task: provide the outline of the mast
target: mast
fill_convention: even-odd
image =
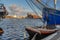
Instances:
[[[54,9],[56,9],[56,4],[57,0],[54,0]],[[56,26],[56,22],[55,17],[54,15],[55,26]]]
[[[56,6],[57,0],[54,0],[54,7],[56,10]]]

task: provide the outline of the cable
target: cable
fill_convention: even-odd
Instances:
[[[31,0],[31,4],[32,2],[41,12],[41,8],[39,7]],[[40,13],[40,15],[41,15],[41,14]]]
[[[39,2],[37,3],[43,4],[44,3],[43,7],[45,5],[47,7],[53,8],[50,6],[46,4],[51,1],[49,0],[45,3],[44,1]]]
[[[28,3],[31,1],[28,2],[27,0],[26,1],[32,10],[37,14],[37,13],[34,9],[34,7],[32,8],[33,5]],[[32,5],[32,6],[31,7],[31,5]]]

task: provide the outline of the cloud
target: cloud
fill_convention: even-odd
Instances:
[[[9,6],[9,9],[11,13],[10,14],[10,15],[14,15],[14,14],[22,16],[22,15],[26,15],[28,11],[29,12],[31,11],[28,9],[26,9],[21,6],[17,6],[16,4],[13,4]]]
[[[18,13],[24,12],[24,8],[20,6],[18,6],[15,4],[14,4],[10,6],[11,11],[16,12],[20,12]]]
[[[19,16],[26,16],[28,12],[32,14],[36,14],[35,13],[28,9],[26,9],[21,6],[17,6],[16,4],[13,4],[9,6],[9,8],[10,12],[11,10],[10,15],[15,15],[15,14]]]

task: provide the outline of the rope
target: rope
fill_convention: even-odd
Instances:
[[[48,7],[52,7],[47,4],[51,1],[50,0],[46,0],[46,3],[45,3]]]
[[[41,7],[40,3],[38,7],[38,4],[33,2],[33,0],[31,0],[32,3],[40,10],[41,10],[40,6]],[[43,5],[42,7],[44,7]]]
[[[38,33],[36,33],[31,40],[35,40],[35,38]]]
[[[35,40],[35,36],[36,37],[38,33],[36,33],[31,40]],[[41,36],[41,32],[38,30],[40,33]]]
[[[36,9],[33,7],[33,8],[32,7],[33,5],[31,3],[33,3],[29,0],[29,2],[28,2],[28,0],[25,1],[27,2],[31,9],[37,14],[37,12],[34,9]],[[30,2],[30,3],[29,2]],[[32,6],[31,6],[32,5]]]
[[[26,40],[27,36],[26,38],[26,31],[24,29],[24,40]]]
[[[25,0],[32,10],[38,15],[38,13],[36,12],[34,7],[31,6],[33,6],[32,3],[34,4],[35,3],[31,2],[31,0]],[[36,5],[38,9],[40,9],[36,4],[35,7]],[[41,20],[43,23],[42,19]],[[29,2],[30,2],[30,3],[29,4]]]

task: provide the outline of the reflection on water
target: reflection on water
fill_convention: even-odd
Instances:
[[[23,40],[24,38],[24,32],[23,32],[25,28],[25,26],[41,26],[42,25],[42,21],[41,23],[40,19],[3,19],[3,21],[0,21],[0,27],[3,28],[4,32],[4,33],[1,37],[0,35],[0,40]]]

